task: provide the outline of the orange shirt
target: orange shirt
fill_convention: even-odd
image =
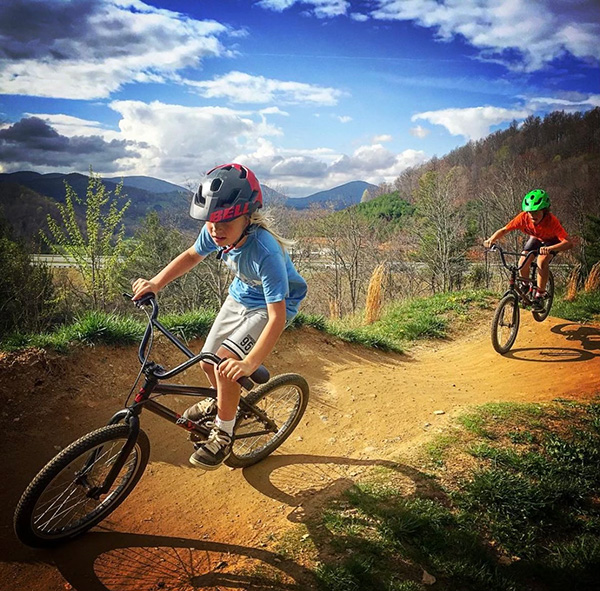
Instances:
[[[543,242],[554,239],[563,240],[568,239],[568,235],[564,229],[556,216],[549,212],[544,216],[540,223],[534,225],[527,212],[521,212],[504,227],[508,230],[519,230]]]

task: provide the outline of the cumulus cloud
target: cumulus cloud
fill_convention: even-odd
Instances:
[[[91,99],[108,97],[128,82],[162,82],[168,79],[177,79],[177,73],[184,68],[198,66],[204,57],[229,55],[219,38],[231,31],[225,25],[212,21],[198,21],[176,12],[156,8],[137,0],[14,0],[0,3],[0,84],[5,94],[12,94],[75,99]]]
[[[383,143],[390,142],[394,139],[391,135],[387,134],[384,134],[376,136],[372,139],[373,143]]]
[[[173,179],[187,174],[196,177],[204,171],[224,161],[231,161],[247,144],[255,144],[265,137],[281,135],[281,130],[267,122],[263,116],[221,107],[190,107],[168,104],[157,101],[146,103],[139,101],[113,101],[110,106],[121,115],[119,126],[123,138],[130,141],[144,140],[148,146],[135,166],[137,170],[143,169],[143,173],[167,179]]]
[[[337,119],[342,123],[348,123],[352,121],[353,119],[352,117],[348,116],[337,116]]]
[[[316,16],[318,18],[331,18],[337,16],[345,15],[350,7],[350,3],[346,0],[260,0],[257,5],[270,10],[281,12],[295,5],[299,6],[305,9],[307,14]]]
[[[143,175],[152,176],[187,186],[195,184],[205,171],[225,161],[237,161],[252,167],[261,182],[276,187],[284,187],[289,195],[300,196],[358,179],[374,183],[391,182],[406,168],[423,163],[427,159],[424,152],[407,150],[399,154],[385,148],[381,142],[389,140],[390,136],[379,136],[380,142],[359,146],[351,155],[326,147],[308,149],[279,147],[273,143],[283,132],[269,121],[269,116],[281,114],[277,109],[246,111],[215,107],[192,107],[155,102],[129,101],[112,101],[109,106],[119,115],[119,130],[105,129],[97,122],[64,115],[46,115],[28,118],[0,129],[0,159],[14,170],[34,167],[39,171],[63,169],[85,173],[91,164],[98,174]]]
[[[260,103],[283,102],[291,104],[308,103],[317,105],[330,106],[336,105],[343,93],[338,90],[332,88],[290,81],[284,81],[266,78],[262,76],[254,76],[238,71],[234,71],[207,81],[187,82],[187,84],[194,87],[203,96],[207,98],[225,98],[234,103]]]
[[[462,37],[473,46],[481,49],[483,58],[501,62],[510,68],[518,70],[535,71],[567,52],[580,59],[600,59],[600,25],[597,0],[579,0],[575,2],[565,2],[561,0],[539,0],[534,2],[507,0],[401,0],[378,0],[378,7],[370,14],[374,19],[412,21],[423,27],[434,29],[441,41],[448,41],[456,37]],[[518,55],[515,59],[515,49]]]
[[[94,167],[107,171],[117,171],[124,159],[139,157],[140,153],[133,148],[143,148],[135,142],[114,139],[108,142],[98,135],[68,137],[59,133],[46,122],[37,117],[28,117],[0,130],[0,161],[12,165],[16,168],[28,168],[32,166],[53,167],[87,170],[92,163]]]
[[[491,126],[508,121],[523,119],[532,113],[527,109],[509,109],[486,106],[482,107],[466,108],[462,109],[454,108],[418,113],[411,118],[412,121],[423,119],[433,124],[442,125],[453,135],[461,135],[470,140],[478,140],[489,134]]]
[[[429,135],[430,131],[430,130],[426,129],[419,125],[417,125],[409,130],[411,135],[418,138],[422,139]]]
[[[406,150],[401,153],[395,153],[385,148],[380,144],[371,144],[358,147],[352,154],[341,154],[329,148],[321,148],[310,150],[277,149],[268,141],[259,141],[255,150],[238,155],[238,159],[249,164],[265,184],[272,186],[285,187],[291,196],[304,196],[321,189],[332,187],[351,181],[359,179],[376,184],[383,182],[392,182],[400,173],[408,168],[424,163],[428,159],[423,151]]]

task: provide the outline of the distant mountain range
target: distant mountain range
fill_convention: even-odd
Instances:
[[[65,203],[65,180],[80,198],[85,196],[89,177],[78,173],[54,173],[42,174],[30,171],[0,174],[0,213],[14,227],[17,234],[26,237],[46,226],[46,217],[49,213],[56,217],[56,203]],[[124,221],[129,232],[136,228],[144,217],[153,210],[167,216],[182,229],[196,227],[196,223],[187,215],[191,192],[186,188],[155,178],[143,176],[130,176],[126,177],[101,178],[108,191],[113,191],[122,180],[124,188],[123,192],[131,202]],[[287,197],[265,185],[263,187],[266,202],[272,201],[295,209],[304,210],[314,206],[330,206],[337,210],[359,203],[365,190],[373,191],[377,186],[361,181],[354,181],[331,189],[315,193],[306,197],[294,198]],[[78,214],[83,214],[83,207],[77,206]]]

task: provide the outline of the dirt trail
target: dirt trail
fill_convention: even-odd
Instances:
[[[81,349],[67,356],[31,353],[0,357],[1,469],[5,481],[0,493],[0,589],[13,591],[133,591],[215,589],[312,589],[312,579],[300,563],[283,559],[274,553],[273,538],[306,521],[316,507],[351,484],[370,466],[386,464],[442,428],[465,407],[491,401],[546,401],[558,397],[588,400],[600,393],[600,328],[551,318],[540,325],[525,317],[514,350],[503,358],[492,351],[487,326],[459,340],[418,347],[408,355],[386,354],[346,344],[308,328],[286,333],[267,363],[273,374],[295,371],[304,375],[311,385],[311,399],[305,418],[286,444],[268,459],[246,470],[221,469],[213,473],[200,472],[187,464],[190,448],[184,433],[147,412],[141,421],[152,442],[151,463],[136,490],[112,516],[92,532],[55,551],[35,551],[21,546],[13,536],[11,518],[17,499],[32,476],[60,448],[82,434],[105,423],[120,406],[138,368],[135,349],[102,347]],[[398,466],[398,476],[409,491],[427,484],[416,468]],[[165,350],[161,361],[171,366],[182,359]],[[182,382],[202,379],[195,368],[182,377]],[[309,529],[295,543],[309,545],[314,532]],[[187,402],[183,397],[175,403],[183,409]]]

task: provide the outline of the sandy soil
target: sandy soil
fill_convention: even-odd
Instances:
[[[152,443],[150,463],[138,487],[118,510],[92,532],[54,551],[31,550],[18,543],[12,531],[12,514],[21,492],[41,466],[70,441],[105,423],[121,405],[139,368],[135,348],[82,348],[68,355],[31,352],[0,357],[1,471],[4,482],[0,492],[0,588],[6,591],[134,591],[216,589],[312,589],[315,585],[300,559],[294,562],[276,554],[274,540],[304,522],[319,505],[356,481],[369,466],[388,465],[443,428],[466,407],[492,401],[547,401],[557,397],[588,400],[600,394],[600,328],[551,318],[540,324],[525,317],[514,350],[502,358],[492,350],[487,325],[456,340],[415,347],[408,355],[387,354],[350,345],[307,328],[286,333],[266,363],[273,375],[292,371],[305,375],[311,386],[311,400],[303,421],[282,448],[258,465],[242,470],[221,469],[209,474],[188,465],[190,445],[184,432],[146,412],[141,422]],[[424,486],[426,480],[415,467],[399,464],[395,466],[408,491]],[[159,345],[160,361],[171,367],[183,358]],[[195,367],[180,382],[205,382]],[[295,543],[309,545],[314,532],[309,529]],[[174,407],[186,408],[185,398],[173,399]]]

